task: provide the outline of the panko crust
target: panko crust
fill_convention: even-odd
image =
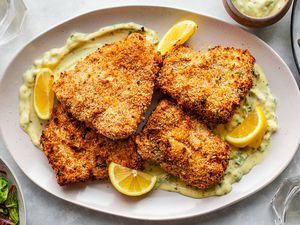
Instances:
[[[120,140],[112,140],[97,133],[82,122],[78,121],[65,111],[62,105],[59,105],[54,112],[54,116],[47,125],[41,137],[42,149],[49,161],[55,173],[58,185],[64,185],[77,182],[83,182],[89,179],[108,179],[108,174],[107,167],[111,161],[127,167],[137,169],[142,168],[143,164],[141,157],[138,155],[134,141],[132,137]]]
[[[156,84],[160,88],[162,92],[170,96],[175,99],[177,103],[191,110],[200,116],[203,121],[216,124],[228,122],[233,115],[235,110],[239,107],[241,102],[251,88],[253,83],[253,70],[255,59],[248,50],[217,46],[209,50],[205,54],[195,51],[188,47],[180,46],[165,55],[162,68],[156,80]]]
[[[149,160],[159,164],[165,171],[179,178],[183,181],[190,185],[201,189],[205,189],[214,186],[220,182],[228,165],[230,152],[230,148],[228,144],[210,130],[201,122],[174,103],[168,100],[162,100],[150,117],[146,125],[141,132],[135,139],[139,153],[144,160]]]
[[[112,139],[117,139],[126,138],[134,134],[140,121],[151,101],[155,81],[155,77],[158,72],[162,59],[160,53],[155,50],[151,43],[147,41],[143,35],[134,32],[124,39],[113,43],[105,45],[89,55],[84,59],[78,62],[73,69],[63,72],[58,80],[54,82],[53,89],[57,98],[76,119],[86,122],[87,125],[95,129],[98,133],[103,135]]]

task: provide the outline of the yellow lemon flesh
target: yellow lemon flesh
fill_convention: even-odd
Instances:
[[[248,146],[257,148],[260,144],[265,133],[267,129],[267,120],[263,111],[259,106],[256,106],[254,110],[248,114],[248,115],[240,125],[235,128],[226,136],[226,140],[231,144],[236,147],[242,148]]]
[[[152,190],[155,185],[157,178],[156,176],[153,176],[146,173],[125,167],[122,166],[112,162],[110,164],[108,169],[111,182],[116,189],[123,194],[127,195],[128,196],[139,196],[144,194],[147,193]]]
[[[49,68],[44,68],[37,74],[35,82],[34,91],[34,99],[33,97],[34,104],[34,108],[36,113],[40,119],[46,120],[50,118],[52,114],[53,107],[54,101],[54,92],[52,91],[53,79],[52,72]]]
[[[183,44],[184,43],[194,34],[198,27],[198,25],[194,22],[190,20],[184,20],[172,26],[168,31],[163,37],[159,43],[158,46],[158,51],[163,55],[172,49],[174,46]]]

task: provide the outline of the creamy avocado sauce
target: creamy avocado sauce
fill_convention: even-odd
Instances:
[[[253,86],[242,103],[240,108],[236,112],[230,122],[224,125],[218,125],[214,130],[214,132],[224,138],[229,131],[241,123],[248,113],[253,110],[256,105],[259,105],[263,110],[267,119],[268,127],[260,146],[258,148],[248,147],[242,148],[240,149],[232,146],[232,151],[229,162],[229,165],[225,172],[225,174],[221,183],[209,189],[201,190],[194,188],[188,185],[163,171],[159,166],[148,163],[145,169],[147,172],[158,176],[157,188],[168,191],[177,192],[184,195],[195,198],[201,198],[218,195],[223,195],[231,191],[233,183],[237,182],[241,179],[243,175],[247,174],[254,166],[263,161],[268,152],[271,142],[271,135],[277,130],[278,126],[276,115],[276,102],[268,86],[267,80],[260,66],[255,65],[254,72],[254,81]]]
[[[54,73],[56,80],[60,73],[70,68],[79,60],[83,58],[90,53],[105,44],[120,40],[127,36],[133,32],[140,32],[145,34],[148,41],[154,44],[158,44],[158,37],[155,31],[149,29],[134,23],[123,23],[105,27],[93,33],[86,34],[84,33],[74,33],[68,38],[66,43],[63,47],[51,49],[51,50],[44,53],[41,58],[35,60],[31,68],[28,69],[23,75],[23,83],[19,91],[19,95],[20,101],[19,105],[20,115],[20,124],[23,129],[30,137],[32,141],[36,146],[40,147],[40,137],[42,133],[43,126],[45,121],[40,120],[36,114],[33,105],[33,91],[35,82],[35,78],[41,69],[46,68],[50,68]]]
[[[232,0],[233,3],[236,8],[242,13],[248,16],[255,17],[259,18],[266,17],[273,15],[280,11],[287,2],[287,0]]]

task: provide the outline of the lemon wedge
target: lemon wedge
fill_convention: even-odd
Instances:
[[[108,169],[109,173],[109,177],[114,187],[120,192],[128,196],[139,196],[144,194],[147,193],[152,190],[155,185],[157,178],[157,177],[140,171],[121,166],[121,165],[111,162]]]
[[[179,22],[172,26],[168,31],[163,37],[159,43],[158,46],[158,51],[163,55],[172,49],[174,46],[183,44],[184,43],[194,34],[198,27],[198,25],[193,21],[189,20],[186,20]]]
[[[53,107],[54,101],[54,92],[52,91],[53,79],[52,72],[51,70],[47,68],[42,68],[38,73],[36,77],[34,89],[34,99],[33,97],[34,104],[34,108],[36,113],[40,119],[46,120],[50,118],[52,114]]]
[[[240,147],[240,148],[248,146],[254,147],[258,148],[264,135],[267,129],[268,123],[267,125],[267,120],[263,111],[259,106],[256,106],[254,110],[248,114],[248,115],[240,125],[235,128],[226,136],[226,140],[231,144],[236,147]]]

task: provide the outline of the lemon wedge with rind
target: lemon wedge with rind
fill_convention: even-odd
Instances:
[[[197,30],[198,26],[194,21],[189,20],[185,20],[180,22],[179,22],[172,26],[168,31],[163,37],[159,43],[157,49],[162,55],[166,54],[169,51],[174,47],[178,45],[180,45],[186,42],[195,32]]]
[[[228,134],[227,135],[225,139],[231,144],[236,147],[242,148],[248,146],[257,148],[260,144],[266,131],[268,126],[266,117],[262,109],[258,106],[256,106],[254,110],[248,114],[248,115],[240,125],[235,128]]]
[[[54,102],[54,93],[52,89],[53,81],[52,71],[48,68],[42,68],[38,73],[35,80],[34,92],[33,101],[35,111],[38,117],[43,120],[51,119]]]
[[[108,169],[109,173],[109,177],[111,182],[116,189],[123,194],[127,195],[128,196],[139,196],[147,193],[152,190],[156,183],[157,177],[137,170],[128,168],[112,162],[110,164]]]

